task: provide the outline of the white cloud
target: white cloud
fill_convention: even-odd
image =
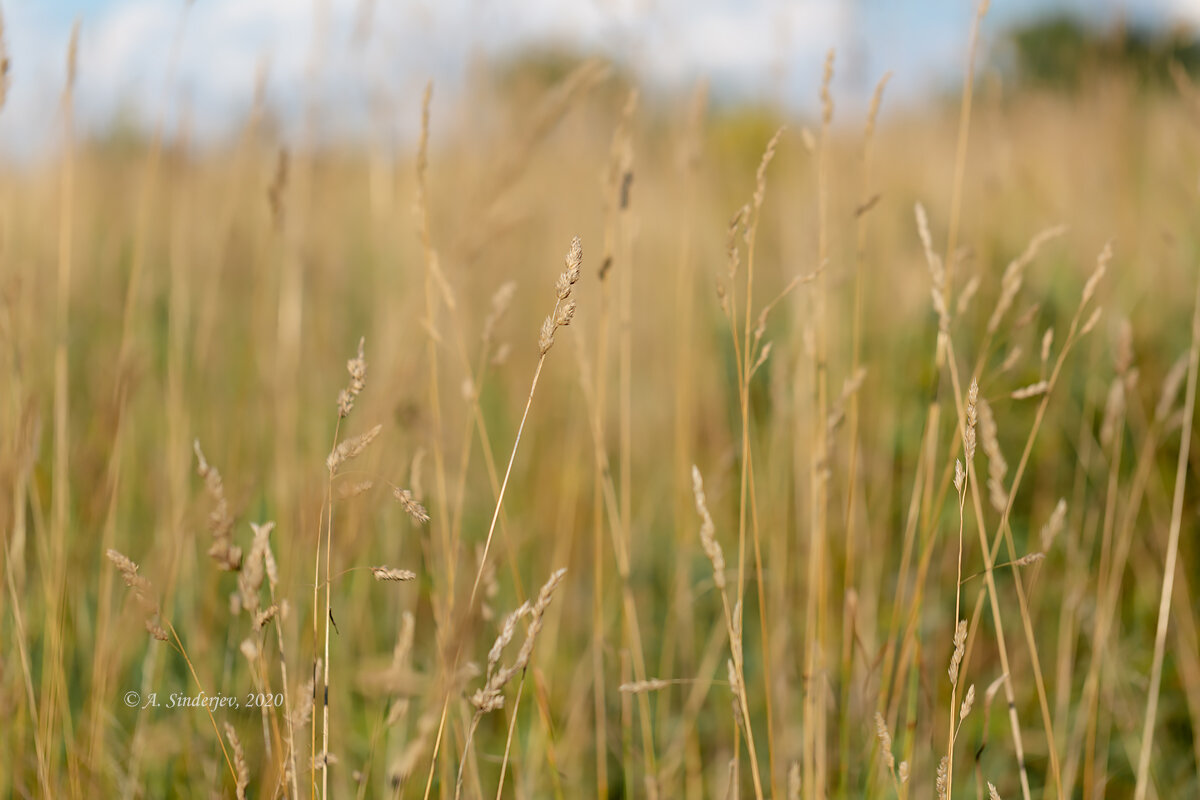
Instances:
[[[675,84],[702,76],[740,88],[749,88],[796,53],[820,52],[837,41],[839,20],[836,0],[742,3],[732,0],[666,0],[657,4],[639,0],[429,0],[413,3],[354,0],[206,0],[192,4],[180,29],[186,4],[161,0],[111,0],[84,22],[76,96],[81,124],[93,128],[107,126],[118,113],[147,126],[160,118],[170,126],[177,114],[179,100],[186,97],[201,133],[214,134],[235,124],[251,106],[259,63],[268,59],[270,104],[286,120],[297,121],[307,93],[315,89],[330,112],[323,121],[332,128],[352,128],[366,121],[366,96],[383,80],[392,94],[416,95],[426,78],[434,78],[443,90],[454,87],[475,55],[502,55],[532,43],[550,43],[588,53],[600,51],[630,60],[652,80]],[[9,149],[45,142],[54,121],[70,24],[59,15],[18,4],[9,16],[8,32],[15,66],[12,101],[0,121],[0,135]],[[324,8],[321,69],[315,85],[310,79],[316,7]],[[372,33],[365,44],[353,36],[364,6],[373,12]],[[173,44],[182,29],[178,53]]]
[[[1168,16],[1194,26],[1200,27],[1200,0],[1165,0],[1165,11]]]
[[[147,126],[160,118],[170,129],[186,101],[202,137],[233,129],[251,107],[260,63],[269,62],[268,99],[272,109],[294,130],[310,93],[320,97],[323,127],[334,133],[364,129],[371,95],[382,90],[405,108],[413,106],[426,79],[434,78],[442,96],[451,95],[476,57],[510,54],[532,43],[549,43],[583,53],[604,52],[632,65],[650,81],[676,88],[707,77],[718,91],[759,98],[772,95],[807,108],[815,101],[822,57],[831,46],[840,50],[835,89],[844,99],[867,93],[884,68],[897,70],[896,92],[927,85],[933,73],[958,74],[964,26],[941,24],[949,12],[936,2],[850,6],[837,0],[410,0],[204,0],[188,5],[181,0],[107,0],[95,6],[83,23],[77,96],[80,124],[98,130],[121,114]],[[13,80],[8,107],[0,115],[0,150],[27,152],[53,140],[71,20],[48,3],[16,2],[8,9],[6,34],[12,52]],[[1159,17],[1200,22],[1200,0],[1147,0]],[[311,75],[316,8],[324,9],[320,69],[315,81]],[[370,9],[372,24],[366,42],[354,36],[363,9]]]

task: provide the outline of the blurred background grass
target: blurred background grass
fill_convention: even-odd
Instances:
[[[728,220],[751,196],[766,140],[786,123],[767,181],[755,255],[754,314],[798,276],[822,270],[773,309],[765,332],[774,349],[751,385],[752,445],[768,607],[764,632],[754,585],[746,592],[746,677],[761,766],[779,795],[806,739],[803,696],[816,684],[829,713],[827,779],[804,770],[804,795],[891,796],[875,747],[873,713],[881,702],[917,794],[930,791],[945,737],[945,670],[954,623],[955,509],[921,498],[918,549],[932,560],[926,575],[900,562],[928,403],[941,399],[940,442],[954,442],[953,392],[933,361],[937,324],[912,206],[924,204],[939,248],[950,226],[959,117],[958,93],[893,108],[882,117],[864,190],[863,112],[836,110],[826,139],[819,118],[770,105],[743,106],[645,87],[632,114],[628,163],[613,143],[637,79],[624,68],[550,50],[479,69],[462,95],[433,98],[427,198],[432,240],[454,307],[436,290],[431,314],[419,231],[414,142],[378,147],[283,136],[264,104],[229,141],[193,140],[186,103],[165,137],[135,126],[77,135],[51,157],[9,163],[0,182],[0,361],[4,375],[1,517],[6,531],[0,707],[5,717],[0,792],[14,796],[199,796],[233,791],[216,734],[203,711],[126,709],[125,691],[197,691],[182,654],[149,638],[102,553],[113,546],[142,565],[207,692],[243,695],[258,685],[238,646],[252,627],[228,608],[237,581],[207,560],[209,500],[193,470],[193,439],[224,476],[238,542],[249,549],[249,521],[273,520],[293,704],[318,652],[309,599],[343,364],[365,336],[368,384],[346,426],[352,435],[382,422],[383,436],[347,473],[413,488],[434,519],[417,527],[379,487],[335,510],[330,775],[334,796],[420,796],[430,764],[426,745],[410,780],[396,767],[429,711],[438,712],[451,642],[480,664],[504,615],[561,566],[569,567],[532,662],[503,793],[530,797],[723,795],[737,741],[727,686],[713,685],[697,711],[684,708],[691,688],[726,675],[705,653],[724,623],[697,533],[689,467],[698,464],[731,570],[736,569],[742,434],[735,353],[717,292],[727,282]],[[1197,258],[1199,44],[1185,30],[1093,29],[1062,17],[1008,31],[978,68],[953,271],[953,295],[978,276],[978,294],[952,323],[960,370],[974,365],[1004,269],[1038,231],[1061,222],[1068,230],[1039,254],[981,377],[1009,464],[1016,464],[1037,406],[1008,394],[1046,376],[1038,356],[1047,327],[1056,330],[1055,357],[1101,247],[1114,243],[1099,325],[1068,358],[1010,517],[1019,554],[1039,549],[1037,534],[1062,496],[1070,505],[1061,545],[1025,575],[1062,761],[1077,757],[1074,797],[1133,792],[1180,434],[1177,424],[1155,441],[1149,423],[1168,369],[1187,349]],[[440,615],[453,595],[463,605],[495,504],[456,340],[474,357],[491,296],[515,280],[514,303],[495,334],[512,352],[478,384],[481,419],[501,470],[516,434],[559,261],[573,234],[585,243],[577,316],[549,354],[505,497],[506,530],[489,558],[496,572],[491,619],[471,614],[464,632]],[[1163,798],[1197,793],[1197,698],[1195,500],[1188,494],[1150,790]],[[856,440],[834,427],[829,458],[814,468],[809,431],[826,423],[811,398],[817,295],[827,293],[827,380],[832,404],[851,373],[858,222],[867,226],[861,257],[863,381]],[[997,574],[1032,785],[1055,792],[1011,577]],[[651,741],[644,742],[639,706],[616,689],[633,675],[609,526],[630,537],[630,578],[650,676],[698,681],[651,695]],[[972,771],[1020,797],[1009,724],[999,709],[968,718],[958,760],[959,791],[976,791]],[[900,586],[921,588],[912,685],[886,686],[879,677]],[[1107,525],[1128,512],[1136,524],[1113,637],[1099,653],[1091,632],[1112,559]],[[806,625],[812,471],[830,474],[822,631]],[[512,702],[479,728],[466,793],[490,794],[497,783]],[[474,678],[456,687],[432,790],[452,797]],[[230,714],[249,755],[252,796],[275,796],[281,755],[268,756],[257,714]],[[596,505],[592,413],[603,422],[602,443],[628,527]],[[415,637],[404,684],[378,688],[406,611],[414,615]],[[1098,439],[1113,381],[1127,391],[1124,457]],[[987,611],[968,669],[980,692],[1000,674]],[[1149,440],[1155,459],[1143,506],[1127,509],[1137,450]],[[459,518],[454,486],[466,452],[460,551],[444,552],[440,532]],[[416,584],[377,584],[360,568],[381,563],[417,571]],[[600,648],[607,741],[596,742],[594,646]],[[1116,374],[1124,320],[1130,325],[1135,376]],[[1081,701],[1091,663],[1104,663],[1097,708]],[[840,667],[847,596],[854,601],[850,671]],[[846,531],[854,519],[857,581],[845,586]],[[298,728],[301,795],[308,794],[309,735]],[[818,164],[828,157],[828,222],[821,228]],[[65,448],[56,455],[55,397],[66,398]],[[984,569],[969,520],[964,575]],[[430,338],[439,356],[437,415],[430,398]],[[822,678],[804,674],[812,646],[824,655]],[[621,378],[622,331],[631,342],[628,383]],[[436,453],[443,453],[450,492],[438,487]],[[734,783],[752,789],[744,754]],[[763,633],[775,665],[766,685]],[[607,404],[591,408],[599,376]],[[628,208],[613,207],[627,180]],[[929,476],[951,466],[940,454]]]

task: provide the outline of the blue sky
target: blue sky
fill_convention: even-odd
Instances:
[[[354,135],[369,127],[371,97],[386,97],[397,113],[415,121],[415,102],[426,79],[435,79],[441,96],[452,95],[471,62],[546,43],[610,55],[635,68],[652,85],[683,88],[706,77],[720,97],[775,101],[806,111],[815,101],[823,53],[834,46],[840,60],[834,87],[842,104],[859,104],[884,70],[893,70],[890,98],[910,98],[951,83],[962,71],[973,0],[449,0],[197,0],[189,6],[181,0],[1,0],[12,63],[12,83],[7,106],[0,115],[0,152],[36,152],[54,140],[69,31],[77,18],[81,25],[77,102],[80,125],[96,131],[118,117],[144,126],[162,118],[169,129],[186,103],[199,138],[217,138],[233,129],[252,104],[258,72],[266,64],[268,102],[285,123],[297,121],[312,63],[316,13],[323,13],[319,87],[327,133]],[[1200,30],[1200,0],[994,0],[985,27],[985,42],[1009,25],[1040,14],[1072,9],[1099,23],[1122,15],[1161,25],[1182,22]],[[354,36],[363,18],[371,20],[369,38]]]

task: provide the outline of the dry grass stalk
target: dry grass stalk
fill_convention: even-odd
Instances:
[[[723,553],[715,537],[715,526],[707,507],[702,478],[698,468],[693,464],[693,490],[697,511],[702,521],[700,534],[702,545],[713,565],[714,581],[721,599],[732,658],[729,662],[731,676],[730,680],[736,699],[741,705],[735,709],[737,717],[744,719],[750,717],[744,682],[744,671],[742,666],[743,652],[741,625],[741,600],[731,609],[725,585]],[[762,796],[762,784],[758,766],[753,729],[749,726],[741,726],[746,739],[757,798]]]
[[[476,709],[465,741],[456,784],[455,798],[460,795],[472,737],[483,714],[502,708],[504,704],[503,689],[518,674],[523,675],[529,664],[537,637],[542,628],[544,615],[552,599],[554,592],[566,574],[566,568],[560,568],[551,574],[531,606],[528,600],[507,617],[501,631],[489,652],[485,684],[468,699]],[[524,641],[512,664],[506,667],[499,665],[503,651],[515,636],[517,623],[526,616],[531,617]],[[519,705],[523,680],[518,688],[517,701]],[[503,772],[499,787],[503,789]],[[510,726],[509,739],[511,744],[512,730]],[[504,763],[507,763],[507,743]]]
[[[543,586],[533,604],[525,603],[507,618],[500,634],[489,652],[487,677],[484,686],[473,694],[470,701],[480,714],[489,712],[503,707],[502,689],[513,677],[527,667],[538,635],[543,625],[543,617],[555,591],[567,572],[564,568],[554,572]],[[506,668],[499,665],[502,651],[512,641],[517,623],[526,616],[531,618],[524,642],[512,664]]]
[[[209,517],[209,524],[214,541],[209,550],[209,556],[215,560],[220,568],[227,571],[236,571],[241,568],[242,550],[233,544],[232,531],[234,523],[224,491],[222,478],[218,470],[207,462],[197,439],[192,443],[197,460],[197,473],[205,482],[206,490],[214,505]]]
[[[989,795],[989,800],[1002,800],[995,786],[989,781],[987,784]]]
[[[1134,800],[1144,800],[1148,789],[1156,717],[1165,655],[1166,639],[1171,609],[1170,603],[1177,571],[1186,481],[1192,436],[1198,376],[1200,369],[1200,282],[1198,280],[1195,295],[1190,346],[1188,356],[1187,383],[1185,392],[1181,443],[1177,461],[1166,556],[1162,582],[1149,689],[1138,761]]]
[[[548,320],[555,322],[548,332],[544,326],[539,343],[539,357],[531,383],[530,390],[500,487],[477,571],[467,605],[468,610],[473,608],[497,523],[500,515],[516,455],[548,351],[553,342],[553,333],[557,328],[569,323],[574,311],[574,298],[570,296],[574,284],[579,280],[582,261],[582,247],[580,238],[576,236],[572,240],[570,249],[565,259],[566,268],[556,285],[556,294],[560,296]],[[433,775],[440,747],[450,696],[448,692],[444,698],[433,749],[433,756],[427,781],[427,788],[432,786]],[[568,313],[561,309],[564,294],[569,298],[571,309]],[[458,655],[456,651],[453,672],[457,671]]]
[[[572,295],[572,288],[581,276],[582,250],[581,239],[577,236],[572,239],[570,249],[564,260],[566,267],[557,280],[555,286],[557,300],[554,310],[544,321],[540,332],[538,346],[539,356],[545,356],[554,343],[555,332],[560,328],[569,325],[575,313],[576,303]]]

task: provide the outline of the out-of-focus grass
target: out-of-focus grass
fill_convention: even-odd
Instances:
[[[55,318],[64,201],[59,164],[8,173],[0,186],[1,363],[4,373],[0,516],[5,522],[0,687],[1,793],[22,796],[205,795],[234,787],[209,716],[199,709],[127,709],[125,692],[199,692],[182,653],[143,632],[138,610],[102,555],[112,546],[141,564],[205,691],[243,698],[262,681],[238,648],[254,627],[228,607],[237,580],[207,559],[209,501],[194,473],[193,438],[223,475],[238,545],[250,549],[250,521],[274,520],[283,638],[293,706],[324,642],[313,636],[312,575],[344,363],[365,335],[369,375],[342,437],[382,422],[382,437],[335,482],[377,481],[370,493],[334,504],[329,774],[333,795],[420,796],[430,772],[434,793],[452,797],[478,675],[444,690],[454,660],[482,665],[504,614],[532,595],[554,568],[566,566],[520,696],[508,686],[505,710],[485,716],[472,742],[465,794],[495,793],[511,714],[518,714],[503,794],[648,796],[721,795],[734,757],[743,794],[752,788],[746,750],[730,707],[722,610],[697,533],[689,465],[698,464],[735,587],[743,464],[736,356],[717,290],[732,298],[741,336],[746,263],[729,283],[727,224],[754,191],[756,163],[776,121],[715,110],[703,116],[695,161],[683,160],[688,104],[645,100],[634,114],[629,208],[618,211],[606,182],[626,88],[612,75],[553,109],[509,106],[504,97],[432,112],[455,120],[448,138],[432,141],[428,178],[432,239],[455,306],[434,291],[435,321],[428,312],[411,150],[289,153],[286,180],[276,181],[280,142],[258,129],[221,151],[81,144],[73,151],[68,319]],[[1197,260],[1197,114],[1172,94],[1140,95],[1118,75],[1092,83],[1070,100],[983,83],[976,99],[951,287],[953,349],[964,377],[974,366],[1005,267],[1042,228],[1069,226],[1036,257],[980,376],[1012,477],[1039,400],[1013,401],[1010,392],[1046,377],[1038,352],[1051,326],[1053,364],[1099,250],[1111,240],[1115,256],[1097,296],[1101,320],[1066,359],[1010,517],[1018,554],[1039,550],[1038,534],[1060,497],[1069,501],[1065,528],[1043,562],[1021,571],[1062,762],[1079,791],[1131,792],[1141,737],[1180,432],[1176,400],[1155,444],[1143,498],[1130,492],[1165,373],[1187,349]],[[936,506],[957,427],[948,370],[935,367],[936,323],[912,206],[926,206],[936,247],[946,243],[958,110],[938,107],[888,112],[876,133],[861,271],[863,384],[857,392],[858,441],[834,424],[828,458],[814,462],[814,313],[819,292],[827,292],[827,413],[846,411],[862,169],[862,119],[836,116],[828,147],[828,263],[775,307],[764,330],[773,350],[750,384],[752,475],[773,682],[768,686],[751,539],[744,611],[747,701],[768,794],[783,796],[791,763],[802,763],[807,797],[821,776],[805,759],[806,691],[827,707],[824,786],[838,796],[891,796],[872,717],[883,709],[914,794],[930,793],[946,736],[958,521],[953,490]],[[818,154],[801,119],[790,123],[768,172],[756,247],[753,313],[818,264]],[[1188,495],[1152,765],[1158,797],[1195,793],[1197,697],[1195,501]],[[1001,675],[990,611],[970,620],[980,577],[962,590],[973,637],[962,680],[981,694],[956,747],[955,791],[974,791],[976,776],[1019,798],[1018,771],[1003,693],[987,716],[982,691]],[[476,426],[481,421],[502,476],[537,360],[536,338],[568,240],[577,233],[585,244],[577,316],[549,353],[509,483],[483,601],[463,611],[496,500]],[[1032,788],[1055,785],[1011,572],[995,573]],[[280,781],[283,717],[217,711],[236,728],[248,756],[252,796],[272,796]],[[819,675],[804,674],[815,636],[805,625],[814,469],[828,490]],[[63,560],[51,560],[56,340],[62,339],[67,381],[67,522]],[[495,331],[512,356],[486,370],[474,416],[457,337],[474,360],[490,297],[507,280],[518,282],[512,306]],[[683,680],[641,702],[617,691],[632,676],[625,587],[639,621],[648,677]],[[1123,319],[1131,323],[1132,361],[1113,437],[1101,436]],[[405,612],[415,615],[410,669],[379,689]],[[1117,622],[1103,652],[1093,639],[1100,596],[1113,578],[1120,581]],[[921,554],[929,556],[910,647],[888,637],[892,616],[912,610]],[[415,526],[390,497],[386,481],[415,491],[434,519]],[[909,499],[920,468],[933,483],[917,492],[916,550],[901,572]],[[939,400],[936,459],[919,467],[927,407]],[[968,502],[963,575],[985,569]],[[287,350],[287,274],[298,280],[299,339]],[[916,680],[881,686],[885,654],[916,667]],[[417,572],[414,583],[376,583],[364,568],[381,563]],[[296,728],[300,794],[309,794],[310,730]],[[449,711],[436,769],[423,716],[436,722],[444,701]],[[279,692],[279,650],[269,629],[262,664]],[[844,586],[848,510],[854,521],[855,584]],[[596,742],[596,664],[601,665],[606,741]],[[439,415],[430,402],[430,336],[438,353]],[[1110,576],[1127,515],[1132,521],[1128,561]],[[612,537],[628,539],[629,579],[616,572]],[[1094,709],[1083,701],[1091,664],[1103,663]],[[447,553],[441,535],[459,517],[461,549]],[[395,771],[411,742],[422,741],[409,776]],[[958,315],[959,291],[977,276],[978,294]],[[455,490],[464,452],[469,454],[460,518]],[[631,344],[627,385],[620,375],[623,330]],[[853,634],[849,673],[840,664],[845,630]],[[597,488],[611,478],[618,515]],[[999,520],[983,489],[989,537]],[[57,629],[62,658],[44,658]],[[600,470],[593,420],[608,467]]]

